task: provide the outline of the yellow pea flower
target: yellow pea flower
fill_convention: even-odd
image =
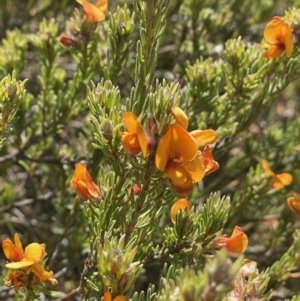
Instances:
[[[101,197],[101,193],[97,185],[93,182],[91,177],[86,167],[86,164],[82,163],[78,163],[75,168],[75,171],[73,176],[70,182],[70,186],[73,187],[77,194],[82,200],[86,200],[89,198],[94,198],[96,199]]]
[[[264,32],[264,38],[269,43],[265,44],[261,44],[260,46],[267,49],[263,56],[269,58],[278,58],[284,51],[289,58],[291,56],[293,49],[293,37],[291,28],[289,23],[282,18],[275,16],[266,26]]]
[[[231,236],[229,237],[224,237],[218,238],[214,241],[216,242],[224,245],[224,246],[229,252],[239,254],[244,253],[248,246],[248,238],[247,236],[240,227],[236,226],[235,227]]]
[[[17,232],[14,237],[14,243],[8,238],[3,241],[2,246],[4,253],[7,259],[8,259],[14,262],[6,264],[7,268],[17,269],[26,267],[31,266],[35,263],[41,262],[45,257],[47,255],[45,251],[45,244],[31,243],[25,249],[24,253],[22,245],[19,236]]]
[[[107,14],[108,8],[108,4],[107,0],[99,0],[95,5],[85,0],[76,0],[78,3],[82,5],[86,15],[86,17],[89,22],[93,21],[100,22],[104,20]]]
[[[46,271],[43,266],[43,260],[47,254],[45,251],[45,244],[32,243],[27,246],[24,251],[18,234],[16,233],[14,236],[14,243],[8,238],[3,241],[2,246],[6,258],[13,262],[8,263],[5,265],[7,268],[16,270],[8,274],[5,278],[5,284],[8,286],[14,286],[17,292],[20,287],[24,287],[28,285],[37,284],[43,283],[47,281],[53,285],[57,285],[57,280],[53,278],[53,271]]]
[[[180,194],[186,195],[192,191],[194,184],[202,180],[208,170],[208,163],[210,163],[209,170],[213,169],[211,162],[206,162],[209,158],[205,158],[198,150],[199,147],[214,143],[217,139],[217,134],[212,130],[198,130],[190,133],[187,131],[188,123],[187,117],[181,109],[176,107],[171,111],[176,123],[169,125],[166,133],[159,139],[155,157],[155,163],[157,168],[161,171],[165,171],[164,177],[168,177],[170,180],[174,189]]]
[[[264,170],[272,179],[271,183],[274,189],[275,188],[282,189],[291,184],[293,180],[293,178],[291,174],[287,173],[276,174],[275,172],[271,170],[267,161],[265,160],[262,161],[262,166]]]

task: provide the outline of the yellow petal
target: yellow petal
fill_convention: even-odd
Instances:
[[[103,7],[104,11],[103,12],[102,7],[103,6],[99,5],[99,8],[93,4],[85,0],[77,0],[77,2],[81,4],[83,7],[88,21],[95,21],[100,22],[104,20],[106,16],[105,7],[104,5]]]
[[[170,141],[170,151],[175,153],[177,159],[178,158],[179,158],[183,160],[183,162],[188,162],[195,158],[198,152],[198,147],[196,142],[194,138],[185,130],[178,124],[173,124],[175,125],[170,125],[171,138]]]
[[[175,202],[171,208],[171,212],[170,213],[172,222],[175,223],[177,214],[178,214],[180,210],[185,210],[190,211],[191,207],[190,202],[185,198],[181,199],[179,199],[179,200]]]
[[[124,112],[123,114],[123,118],[125,125],[126,128],[128,132],[133,134],[137,134],[137,129],[138,117],[131,112]]]
[[[141,149],[140,144],[138,138],[138,136],[129,132],[124,132],[121,134],[122,138],[122,143],[125,150],[129,155],[136,155],[141,152]]]
[[[31,270],[37,277],[39,283],[43,283],[47,281],[49,279],[53,277],[53,272],[51,271],[46,271],[42,265],[37,263],[36,263],[32,265]]]
[[[198,147],[202,147],[208,144],[212,144],[216,142],[218,137],[217,136],[216,132],[210,129],[205,129],[207,130],[197,130],[190,132],[190,135],[196,140]]]
[[[171,132],[169,127],[165,135],[161,137],[161,138],[159,141],[158,146],[156,151],[155,160],[156,167],[161,171],[164,171],[165,169],[170,156],[170,146]]]
[[[268,175],[273,177],[277,175],[271,170],[267,161],[266,160],[262,160],[262,166],[264,170]]]
[[[24,259],[28,261],[40,262],[46,255],[45,248],[45,244],[31,243],[25,248]]]
[[[278,17],[274,17],[266,26],[264,32],[264,37],[267,42],[273,44],[271,43],[275,43],[281,41],[283,33],[283,29],[286,25],[284,24],[286,23],[283,19]]]
[[[25,267],[28,267],[34,264],[34,261],[33,260],[29,260],[23,259],[23,260],[19,262],[15,262],[9,263],[5,265],[7,268],[14,269],[21,269]]]
[[[171,181],[173,185],[178,186],[184,185],[186,181],[190,178],[190,176],[187,170],[181,166],[171,161],[169,161],[166,168],[166,172]]]
[[[293,197],[289,197],[287,200],[287,203],[289,207],[292,211],[298,215],[300,215],[300,195],[299,195],[295,193]]]
[[[15,244],[9,239],[8,238],[3,241],[2,244],[3,251],[7,259],[11,260],[12,261],[19,261],[23,259],[23,251],[21,242],[19,238],[19,235],[16,233],[14,237],[15,243]]]
[[[149,153],[149,142],[147,138],[144,130],[142,125],[140,121],[138,119],[136,131],[137,132],[137,136],[140,148],[141,148],[142,152],[144,158],[148,157]]]
[[[291,184],[293,180],[293,178],[291,174],[287,173],[283,173],[281,174],[277,174],[276,177],[284,186],[287,186]]]
[[[99,9],[106,15],[108,10],[108,1],[106,0],[100,0],[96,3],[96,7]]]
[[[188,119],[186,114],[178,107],[174,107],[172,110],[172,114],[178,124],[181,126],[186,130],[188,127]]]
[[[230,238],[219,238],[217,241],[225,244],[226,249],[231,252],[239,254],[244,252],[247,249],[248,245],[248,238],[247,236],[240,227],[236,226]]]
[[[187,164],[188,169],[190,173],[192,180],[196,183],[202,180],[205,174],[205,167],[204,165],[201,157],[197,156],[196,158]],[[194,170],[190,170],[190,167],[192,163],[193,169]]]

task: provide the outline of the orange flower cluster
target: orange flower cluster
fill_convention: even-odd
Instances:
[[[92,21],[99,22],[103,21],[105,18],[107,14],[108,8],[108,4],[107,0],[99,0],[95,5],[85,0],[76,0],[78,3],[82,5],[86,15],[87,21],[92,22]]]
[[[289,58],[291,56],[293,49],[293,37],[292,30],[289,23],[282,18],[275,16],[266,26],[264,32],[264,37],[267,43],[259,45],[263,48],[267,49],[263,56],[273,59],[279,57],[284,51]]]
[[[265,160],[262,161],[262,166],[264,170],[271,178],[271,184],[273,188],[282,189],[291,184],[293,180],[293,178],[291,174],[287,173],[276,174],[275,172],[271,170],[267,161]]]
[[[218,163],[213,159],[212,152],[208,144],[213,144],[217,139],[217,135],[212,129],[202,130],[198,130],[191,132],[187,132],[188,121],[186,114],[179,108],[175,106],[172,111],[175,123],[168,126],[167,132],[159,139],[155,157],[155,162],[157,169],[165,172],[164,177],[169,178],[175,190],[180,194],[186,195],[192,191],[194,184],[202,180],[204,176],[218,169],[219,167]],[[141,151],[145,159],[150,154],[150,140],[145,132],[141,122],[132,112],[126,112],[123,114],[126,131],[121,134],[123,147],[129,155],[138,155]],[[198,147],[205,147],[202,152],[198,151]]]
[[[75,191],[80,198],[85,201],[90,198],[96,199],[100,199],[101,197],[101,193],[97,185],[93,182],[91,177],[86,167],[86,164],[81,162],[76,165],[74,174],[70,182],[70,186],[74,188]]]
[[[31,288],[38,284],[47,282],[53,285],[57,285],[57,280],[53,278],[53,272],[44,271],[43,261],[47,254],[45,251],[45,244],[32,243],[27,246],[23,252],[23,247],[18,234],[16,233],[14,236],[14,244],[9,238],[5,239],[2,243],[2,247],[5,255],[8,260],[12,261],[11,263],[7,263],[5,267],[15,270],[8,274],[5,278],[5,285],[11,287],[9,286],[14,286],[15,290],[18,291],[20,287],[24,287]]]
[[[204,176],[218,169],[219,167],[218,163],[213,160],[211,149],[207,145],[216,142],[217,138],[217,134],[212,129],[200,130],[196,130],[192,132],[187,132],[188,122],[187,115],[180,109],[176,107],[172,109],[172,114],[176,122],[168,126],[167,132],[161,138],[159,141],[155,157],[155,164],[158,169],[165,172],[164,176],[169,178],[175,190],[180,194],[186,195],[192,191],[194,184],[202,180]],[[205,147],[202,152],[198,151],[198,147]]]
[[[215,243],[223,245],[230,253],[239,254],[244,253],[248,246],[248,238],[247,236],[240,227],[236,226],[235,227],[231,236],[229,237],[223,237],[215,239]]]

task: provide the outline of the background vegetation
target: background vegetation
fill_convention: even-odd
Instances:
[[[2,116],[0,166],[0,239],[12,238],[15,232],[20,233],[24,245],[34,242],[45,243],[48,255],[47,268],[54,271],[59,284],[52,289],[58,294],[51,296],[41,293],[42,300],[57,300],[78,287],[81,277],[86,277],[85,290],[71,296],[69,300],[100,300],[105,286],[104,275],[108,278],[109,287],[113,287],[114,280],[104,262],[113,263],[118,254],[122,254],[126,269],[132,264],[133,281],[123,293],[138,300],[300,300],[299,283],[299,218],[288,207],[286,200],[295,191],[300,193],[300,150],[299,53],[297,46],[290,59],[284,55],[274,60],[265,59],[260,46],[265,25],[276,15],[283,16],[288,9],[299,7],[300,1],[250,0],[120,1],[109,1],[109,12],[105,21],[95,26],[86,24],[82,7],[73,0],[50,1],[44,0],[0,0],[0,99],[3,103],[8,94],[13,101],[10,117],[6,120]],[[168,214],[171,206],[179,197],[147,160],[127,156],[122,147],[119,133],[124,132],[122,111],[134,111],[144,122],[150,111],[160,124],[170,121],[167,109],[176,105],[185,111],[189,119],[189,130],[210,128],[218,132],[218,140],[213,149],[214,158],[221,168],[196,185],[190,197],[194,209],[190,215],[182,214],[174,226]],[[231,299],[232,282],[241,265],[241,259],[229,259],[225,252],[214,252],[212,241],[222,233],[229,235],[237,224],[249,237],[249,246],[244,257],[257,263],[257,270],[253,268],[244,299]],[[105,196],[104,201],[94,206],[79,200],[69,185],[76,162],[85,161],[93,178]],[[293,177],[293,183],[283,189],[273,189],[261,163],[264,158],[276,173],[289,172]],[[2,285],[8,269],[2,268],[0,300],[14,299],[14,290]],[[71,47],[63,47],[59,41],[61,35],[72,36],[75,40]],[[135,184],[145,188],[139,197],[127,191]],[[298,12],[295,8],[290,20],[299,25]],[[87,274],[82,275],[88,259],[92,262]],[[5,257],[0,253],[0,266],[5,267]],[[151,5],[158,9],[151,15]],[[108,257],[95,256],[104,252]]]

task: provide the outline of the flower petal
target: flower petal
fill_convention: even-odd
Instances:
[[[7,259],[11,260],[12,261],[18,261],[22,260],[23,256],[23,252],[22,245],[19,238],[19,235],[16,233],[14,237],[15,243],[15,244],[9,239],[8,238],[3,241],[2,244],[3,251]]]
[[[283,29],[286,25],[284,24],[286,23],[282,18],[278,17],[274,17],[266,26],[264,32],[264,37],[267,42],[272,44],[281,41],[283,33]]]
[[[100,22],[104,20],[106,16],[105,6],[99,4],[99,7],[98,7],[91,3],[85,0],[77,0],[77,2],[81,4],[83,7],[88,21],[95,21]],[[106,9],[107,11],[107,6]],[[102,10],[103,9],[105,10]]]
[[[173,185],[178,186],[184,185],[187,182],[190,177],[189,173],[185,168],[180,165],[173,162],[174,161],[169,161],[166,168],[166,172],[171,181]]]
[[[177,214],[182,210],[182,211],[185,210],[190,211],[191,207],[190,203],[187,198],[182,198],[175,202],[171,208],[171,212],[170,213],[172,222],[175,223]]]
[[[218,137],[216,132],[210,129],[205,129],[207,130],[197,130],[190,132],[190,136],[191,134],[196,141],[198,146],[198,147],[202,147],[208,144],[212,144],[216,142]]]
[[[143,156],[144,158],[148,157],[149,153],[149,143],[142,125],[140,121],[138,120],[136,129],[138,142],[139,142],[139,145],[142,151]]]
[[[36,263],[32,265],[31,270],[37,277],[39,283],[43,283],[47,281],[49,279],[53,277],[53,272],[51,271],[46,271],[42,265],[37,263]]]
[[[104,294],[104,300],[102,301],[112,301],[112,295],[109,291],[105,291]]]
[[[277,174],[276,177],[284,186],[288,186],[289,185],[293,182],[293,178],[291,174],[287,173],[280,173],[282,174]]]
[[[287,203],[289,207],[292,211],[298,215],[300,215],[300,195],[295,193],[293,197],[289,197],[287,200]]]
[[[273,45],[269,45],[268,49],[267,50],[264,54],[264,57],[272,59],[279,57],[283,53],[284,49],[285,49],[283,44],[278,44]]]
[[[188,162],[195,158],[198,152],[198,146],[196,140],[184,129],[178,124],[174,124],[169,126],[171,134],[170,144],[170,148],[171,152],[174,152],[177,158],[179,158],[183,160],[183,162]]]
[[[167,132],[161,137],[158,143],[158,146],[156,151],[155,160],[156,167],[161,171],[164,171],[165,169],[170,156],[170,145],[171,133],[170,128],[168,128]]]
[[[113,300],[114,301],[128,301],[129,300],[126,296],[120,295],[116,296]]]
[[[272,177],[276,176],[275,172],[272,171],[269,166],[268,162],[266,160],[262,160],[262,167],[267,174]]]
[[[188,127],[188,119],[186,114],[178,107],[174,107],[172,110],[172,114],[178,124],[181,126],[186,130]]]
[[[101,194],[101,193],[97,185],[93,182],[91,177],[88,171],[87,172],[86,164],[81,162],[76,165],[74,174],[70,182],[70,186],[73,187],[77,194],[82,200],[86,200],[90,197],[94,198],[98,198]]]
[[[196,183],[202,180],[205,174],[205,167],[204,165],[201,157],[197,156],[194,160],[190,161],[187,165],[187,167],[190,173],[192,180]],[[190,170],[190,164],[192,164],[193,162],[193,170]]]
[[[123,114],[123,118],[125,125],[126,128],[128,132],[133,134],[137,134],[137,129],[138,117],[134,114],[131,112],[124,112]]]
[[[40,262],[43,258],[47,255],[45,251],[45,244],[33,243],[31,243],[25,248],[24,259],[28,261]]]
[[[136,155],[141,152],[141,149],[139,141],[137,135],[129,132],[124,132],[121,134],[122,138],[122,143],[125,150],[127,154],[132,155]]]
[[[227,250],[233,253],[235,253],[239,254],[245,252],[248,246],[248,238],[247,236],[240,227],[236,226],[231,236],[232,237],[226,238],[227,237],[217,239],[218,242],[224,243]]]

